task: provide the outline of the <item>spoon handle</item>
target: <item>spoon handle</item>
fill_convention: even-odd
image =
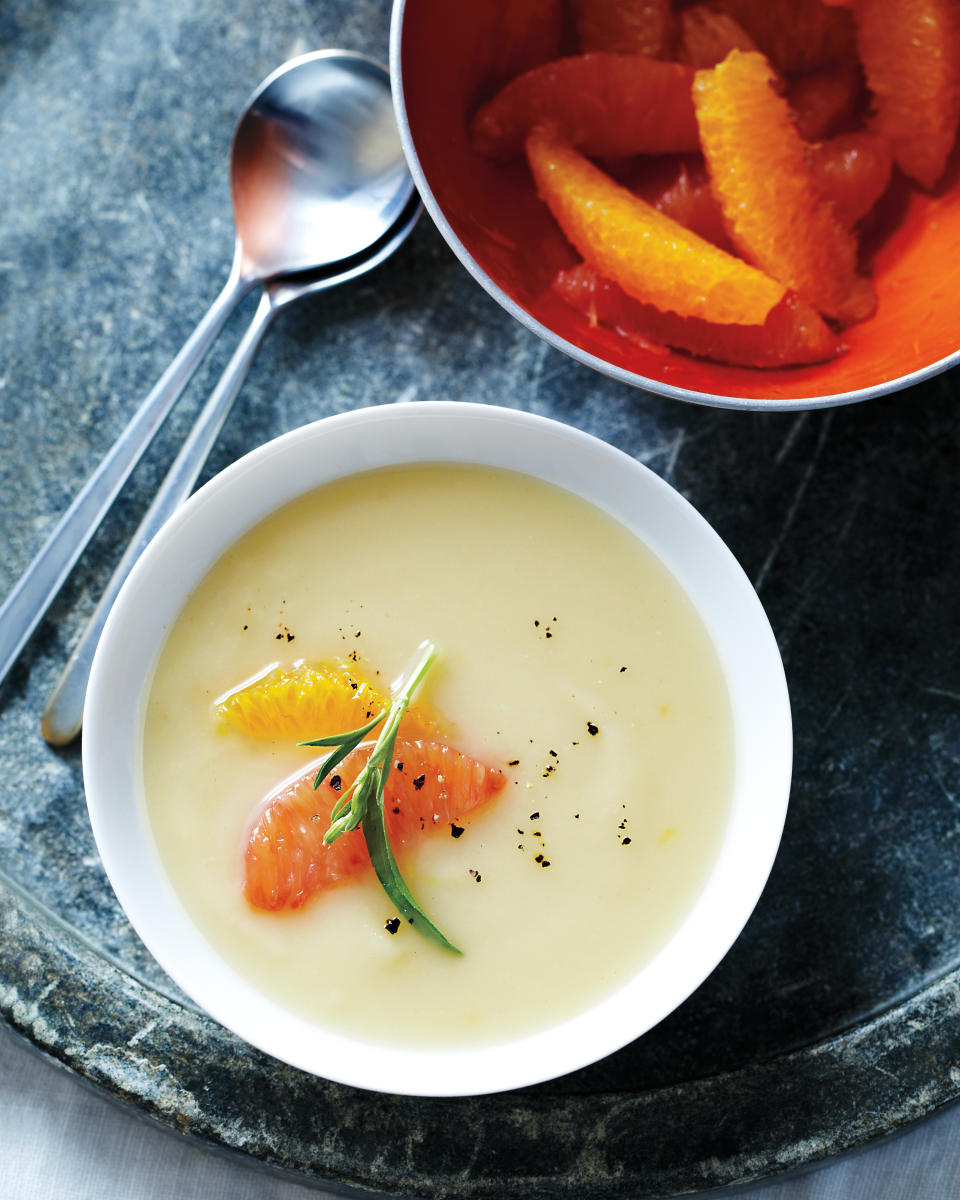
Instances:
[[[215,339],[233,308],[252,283],[241,275],[239,247],[226,285],[190,337],[59,521],[53,531],[0,608],[0,681],[1,683],[127,479]]]
[[[88,622],[48,702],[42,721],[43,736],[51,745],[66,745],[80,732],[87,684],[97,644],[112,606],[129,573],[147,545],[190,493],[211,450],[245,378],[262,339],[277,309],[267,289],[262,297],[253,319],[149,507]]]

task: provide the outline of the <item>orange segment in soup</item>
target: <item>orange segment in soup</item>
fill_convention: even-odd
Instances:
[[[277,667],[266,675],[227,694],[216,703],[216,714],[227,724],[253,737],[286,739],[297,742],[361,727],[389,703],[389,697],[344,664],[301,664],[290,667]],[[401,722],[401,735],[409,737],[432,736],[438,731],[437,722],[421,710],[410,707]]]

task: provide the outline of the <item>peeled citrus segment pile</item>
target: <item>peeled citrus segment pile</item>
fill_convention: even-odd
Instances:
[[[698,4],[681,11],[680,60],[696,68],[709,68],[724,60],[732,49],[749,51],[758,49],[756,43],[731,14],[715,10],[706,4]]]
[[[693,70],[683,64],[666,62],[642,56],[595,53],[556,60],[518,76],[475,114],[470,129],[474,150],[485,156],[503,161],[522,156],[526,135],[545,120],[555,125],[571,143],[590,155],[617,156],[696,151],[700,147],[691,94]]]
[[[638,339],[741,365],[769,366],[818,361],[841,351],[835,331],[872,316],[877,302],[872,282],[861,273],[859,233],[867,227],[875,250],[889,208],[867,226],[865,220],[887,190],[894,164],[928,188],[941,178],[960,126],[960,0],[568,0],[566,44],[588,52],[549,62],[514,79],[475,114],[470,131],[477,152],[506,162],[525,150],[538,192],[585,266],[560,274],[552,289],[592,319]],[[716,326],[732,326],[721,338]]]
[[[373,870],[363,837],[358,834],[342,836],[328,846],[323,841],[333,806],[352,783],[370,755],[372,742],[351,752],[319,789],[313,790],[316,763],[293,779],[286,781],[265,799],[249,832],[246,849],[244,894],[252,907],[271,911],[301,907],[312,895]],[[396,743],[393,769],[388,777],[384,794],[386,827],[391,846],[396,852],[431,831],[451,835],[451,825],[494,798],[505,787],[504,773],[437,741],[408,740]]]
[[[695,355],[731,364],[758,367],[776,367],[821,362],[836,357],[842,348],[837,338],[815,311],[794,295],[788,293],[770,312],[762,325],[718,325],[693,317],[679,317],[633,299],[612,281],[603,277],[585,263],[557,274],[552,287],[565,301],[585,314],[590,322],[622,332],[627,336],[684,350]]]
[[[786,100],[775,92],[773,70],[761,54],[734,52],[717,68],[696,73],[694,95],[704,157],[734,245],[745,258],[782,282],[824,315],[846,324],[869,316],[876,305],[871,283],[857,273],[857,241],[839,222],[830,203],[822,196],[806,157],[806,146],[793,125]]]
[[[960,4],[955,0],[856,0],[854,7],[857,31],[857,45],[875,108],[872,129],[891,140],[895,162],[906,175],[931,189],[941,176],[955,140],[960,116]]]
[[[790,74],[814,70],[850,54],[854,45],[854,29],[850,13],[842,9],[828,7],[819,0],[709,0],[710,7],[733,17],[751,36],[759,49],[781,73]]]
[[[784,297],[786,287],[688,230],[612,180],[548,128],[540,128],[528,137],[527,155],[539,193],[570,242],[590,265],[617,283],[628,295],[666,311],[725,324],[762,324],[773,307]]]
[[[343,664],[300,664],[289,668],[276,668],[266,675],[227,694],[216,705],[216,715],[227,724],[251,736],[299,741],[361,727],[389,703],[389,697]],[[431,736],[437,733],[437,724],[431,716],[415,708],[409,708],[400,726],[403,737]]]
[[[572,0],[572,4],[580,49],[585,52],[601,51],[647,55],[655,57],[669,55],[675,36],[676,18],[673,12],[671,0]]]
[[[865,130],[837,136],[810,148],[808,157],[814,176],[823,195],[833,203],[835,214],[842,225],[850,229],[869,212],[886,189],[890,179],[892,166],[891,146],[887,140]]]

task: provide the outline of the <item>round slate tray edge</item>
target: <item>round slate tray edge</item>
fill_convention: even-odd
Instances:
[[[960,1098],[960,971],[954,971],[862,1026],[804,1049],[722,1075],[637,1094],[551,1096],[546,1088],[457,1100],[422,1100],[360,1092],[308,1076],[256,1051],[208,1018],[133,978],[0,877],[0,920],[7,949],[0,986],[0,1016],[42,1053],[148,1118],[219,1149],[234,1151],[311,1183],[349,1194],[428,1197],[663,1197],[735,1187],[817,1165],[830,1156],[856,1150]],[[660,1135],[666,1121],[686,1130],[688,1151],[680,1160]],[[362,1179],[355,1174],[358,1162],[369,1164]]]

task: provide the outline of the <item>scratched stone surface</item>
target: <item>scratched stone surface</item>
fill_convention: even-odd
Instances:
[[[400,252],[372,276],[282,313],[263,347],[203,477],[271,437],[320,416],[381,402],[439,397],[504,404],[557,417],[608,440],[664,476],[709,519],[739,558],[765,604],[783,655],[796,719],[796,774],[783,846],[760,906],[728,957],[692,998],[648,1036],[589,1070],[511,1096],[437,1103],[366,1095],[307,1077],[253,1051],[198,1013],[163,975],[131,931],[103,875],[85,814],[79,750],[51,751],[38,734],[43,702],[115,562],[251,312],[237,314],[0,690],[0,1010],[5,1021],[66,1066],[159,1121],[312,1180],[372,1192],[429,1196],[651,1196],[736,1184],[809,1163],[893,1130],[960,1096],[960,649],[956,635],[960,537],[955,514],[960,452],[957,372],[865,405],[807,414],[745,414],[698,408],[636,392],[573,363],[520,327],[473,283],[426,219]],[[234,119],[251,88],[279,62],[305,49],[338,44],[387,58],[388,0],[167,1],[7,0],[0,8],[0,587],[5,594],[223,283],[233,246],[226,159]],[[389,1147],[377,1135],[384,1127],[400,1131]]]

